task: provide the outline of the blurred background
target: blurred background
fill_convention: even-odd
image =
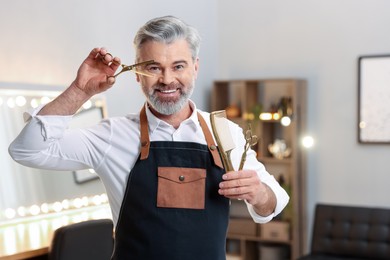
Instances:
[[[0,10],[0,80],[2,89],[28,89],[62,91],[72,82],[80,65],[93,47],[105,46],[113,55],[121,57],[123,63],[130,64],[135,60],[132,41],[137,29],[148,20],[157,16],[175,15],[198,29],[202,37],[200,56],[200,70],[193,99],[201,110],[210,110],[210,94],[214,80],[277,78],[299,78],[307,80],[307,134],[314,138],[315,144],[307,153],[307,196],[308,232],[313,218],[314,206],[318,202],[390,207],[388,187],[390,180],[389,160],[390,150],[388,145],[359,144],[357,140],[358,112],[358,57],[364,55],[390,54],[390,37],[388,33],[390,2],[385,0],[337,0],[320,1],[306,0],[284,1],[280,0],[266,1],[201,0],[188,2],[176,0],[156,1],[108,0],[60,1],[38,0],[32,1],[15,0],[4,2]],[[145,100],[134,75],[129,73],[118,78],[116,85],[104,94],[109,116],[117,116],[138,111]],[[1,143],[1,166],[8,161],[7,144]],[[0,177],[0,183],[3,187],[8,185],[2,173]],[[7,195],[0,192],[1,200],[5,201]],[[101,186],[89,192],[101,192]],[[23,117],[19,109],[15,117]]]

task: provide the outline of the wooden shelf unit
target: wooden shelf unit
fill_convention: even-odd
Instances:
[[[243,259],[260,259],[258,246],[270,244],[275,246],[288,247],[289,259],[295,259],[304,253],[307,247],[306,228],[306,158],[304,149],[301,144],[301,139],[305,133],[306,123],[307,82],[302,79],[252,79],[248,80],[223,80],[214,82],[211,98],[211,111],[226,110],[229,118],[246,130],[250,122],[252,129],[259,138],[258,144],[254,148],[257,153],[258,160],[264,164],[268,172],[280,180],[282,176],[290,196],[290,201],[288,207],[277,219],[270,222],[282,221],[288,224],[289,241],[268,240],[263,238],[260,230],[254,235],[228,234],[228,242],[237,241],[237,252],[233,252],[233,256]],[[287,126],[282,126],[280,118],[267,120],[248,120],[248,115],[258,113],[261,106],[261,112],[277,113],[282,98],[287,98],[289,102],[288,115],[292,122]],[[283,140],[291,150],[291,155],[282,159],[275,158],[269,151],[268,146],[277,139]],[[230,117],[228,112],[231,107],[235,107],[235,112],[238,116]],[[245,213],[239,213],[235,210],[231,218],[244,217]],[[257,229],[265,228],[264,224]],[[240,206],[242,211],[246,209]]]

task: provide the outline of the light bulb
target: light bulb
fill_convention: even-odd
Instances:
[[[314,138],[310,136],[305,136],[302,140],[302,145],[306,148],[311,148],[314,144]]]
[[[291,123],[291,118],[287,116],[285,116],[281,118],[281,124],[284,126],[289,126]]]
[[[15,98],[15,102],[17,106],[21,107],[25,105],[26,103],[26,98],[23,96],[18,96]]]
[[[29,213],[34,216],[38,215],[39,214],[41,210],[39,206],[37,205],[32,205],[29,209]]]
[[[82,106],[84,109],[88,109],[92,107],[92,102],[89,100],[82,105]]]
[[[11,208],[7,208],[5,211],[5,213],[4,213],[6,218],[11,219],[15,217],[16,216],[16,212],[15,210]]]

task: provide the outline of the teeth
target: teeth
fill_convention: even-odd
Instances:
[[[166,94],[170,93],[173,93],[177,90],[175,89],[171,90],[161,90],[162,93],[168,93]]]

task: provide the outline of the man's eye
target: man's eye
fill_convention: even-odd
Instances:
[[[184,69],[184,65],[176,65],[175,68],[175,70],[180,70]]]
[[[160,68],[156,66],[151,66],[153,67],[148,67],[147,70],[151,72],[159,72],[160,70]]]

